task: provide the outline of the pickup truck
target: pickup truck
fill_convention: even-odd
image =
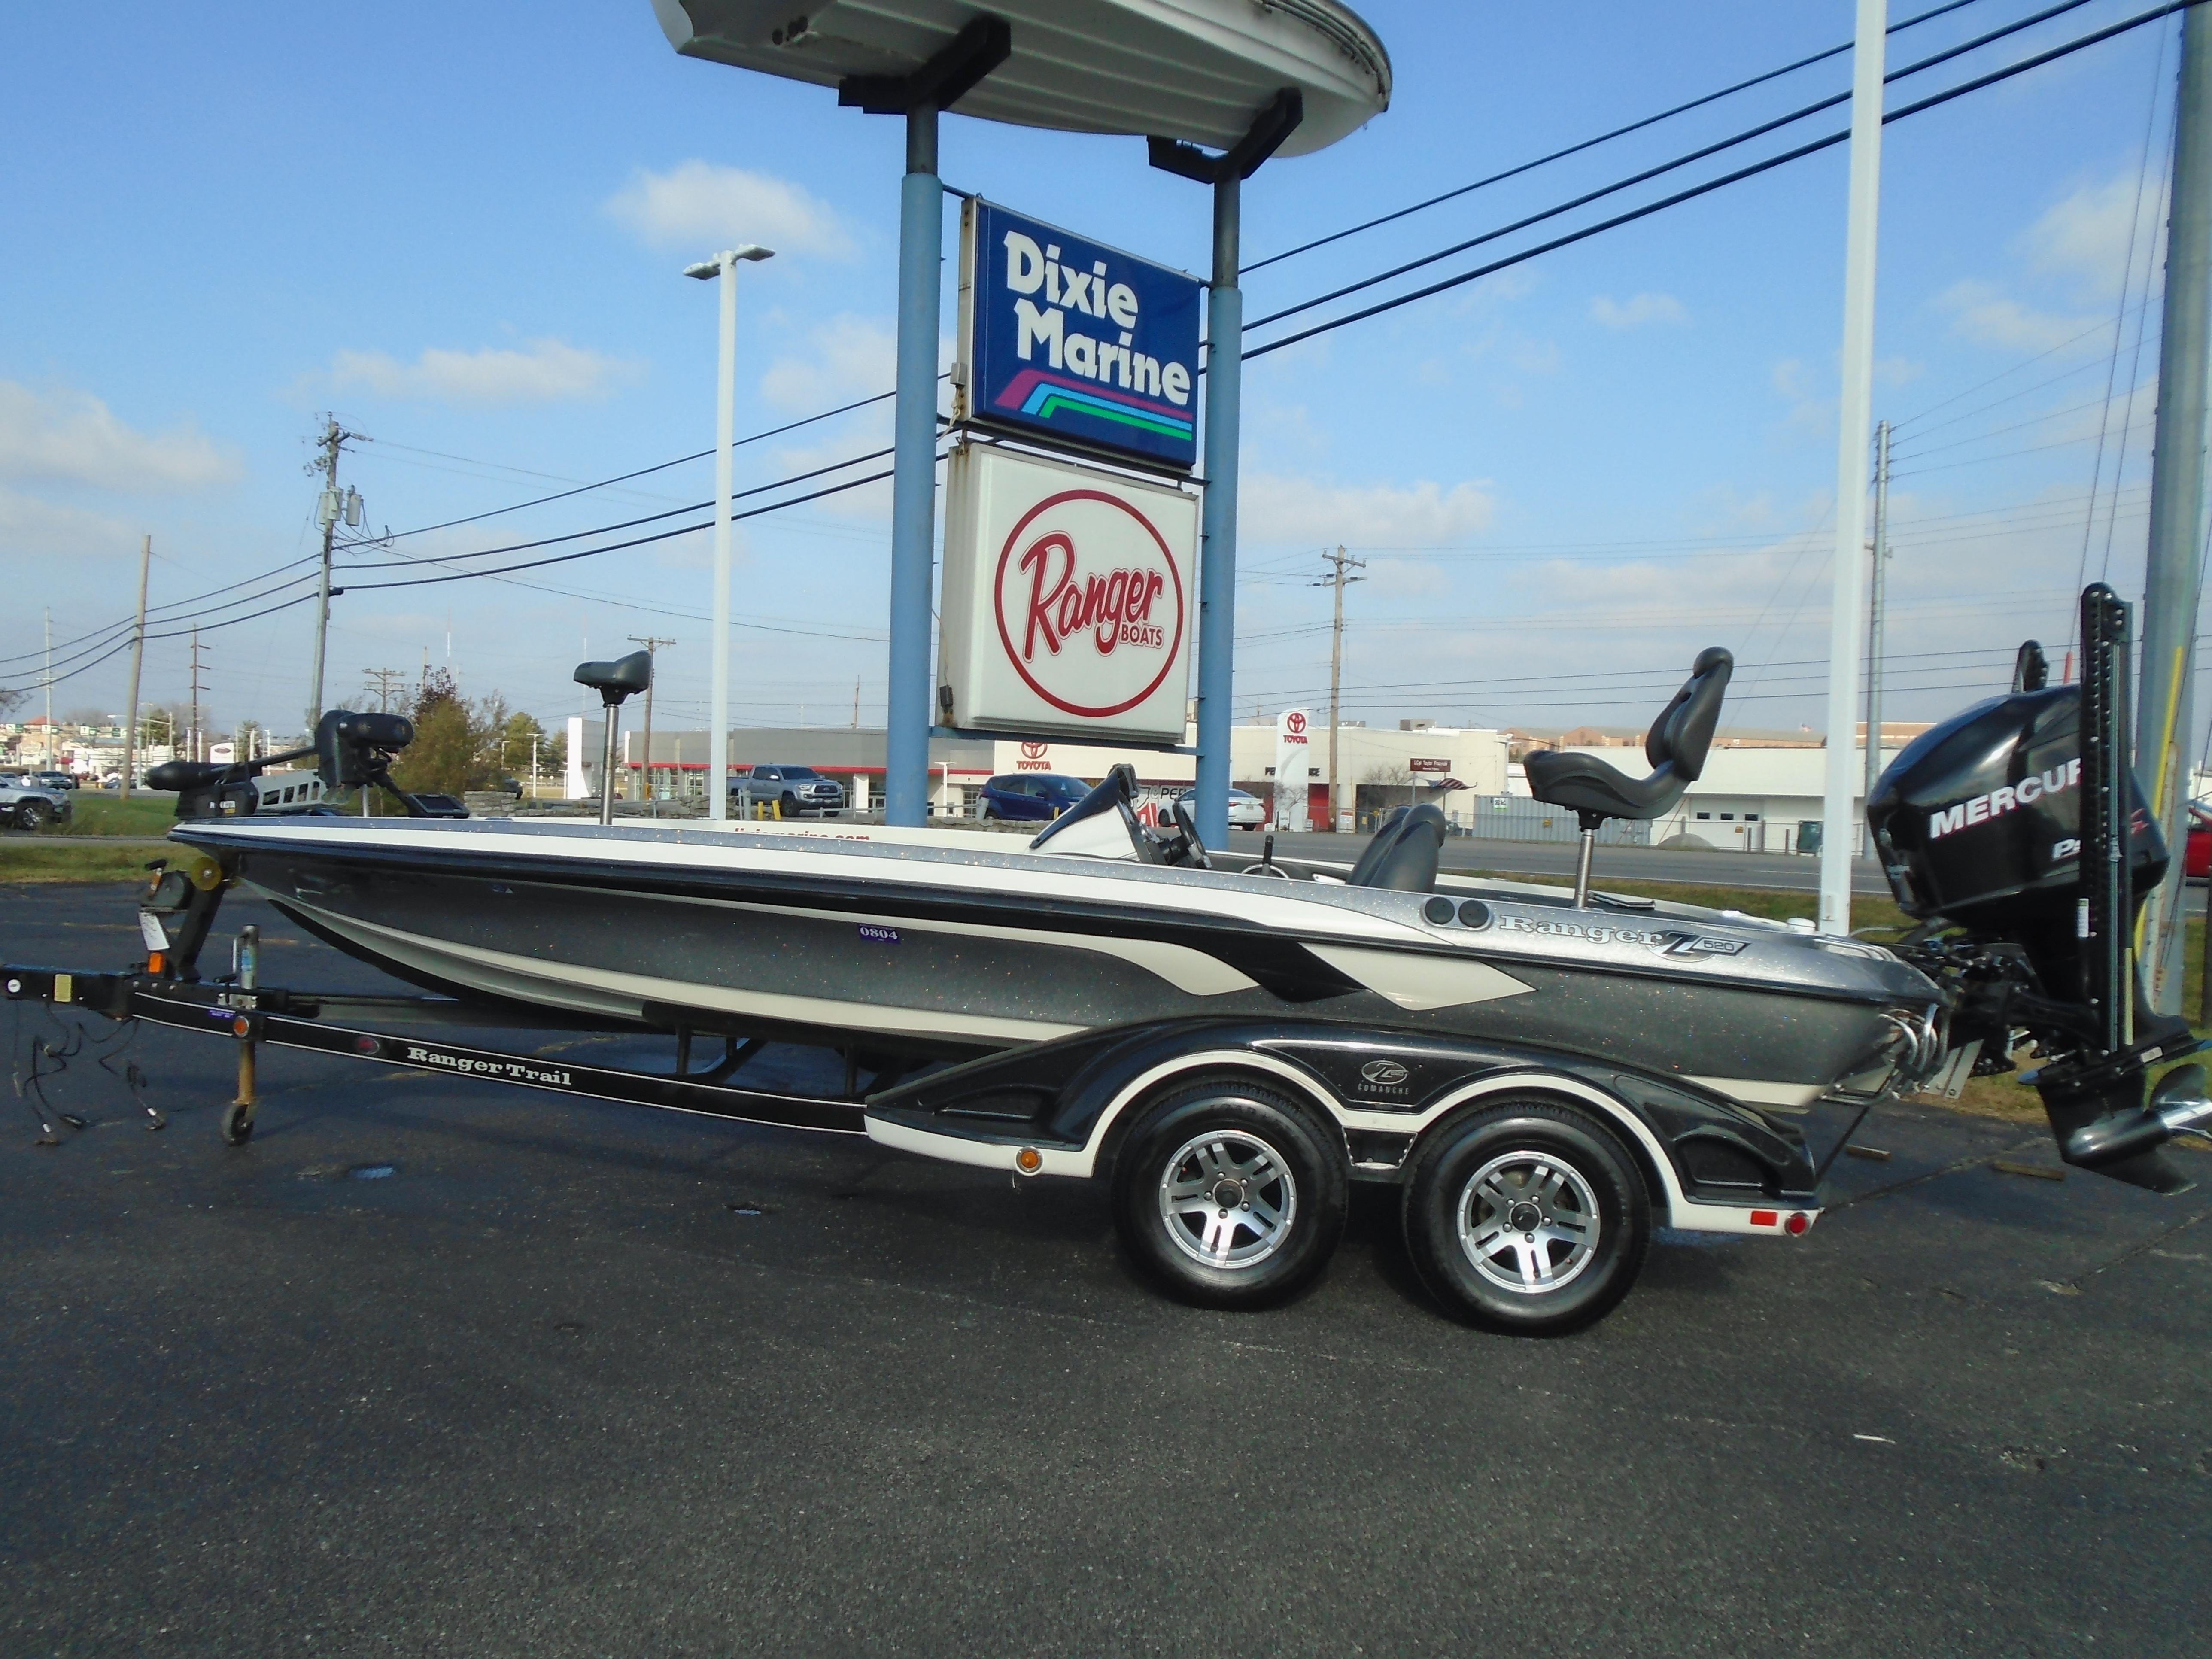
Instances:
[[[70,792],[48,787],[17,773],[0,773],[0,826],[9,826],[33,831],[52,822],[66,821],[71,815],[71,799]]]
[[[754,817],[757,808],[787,818],[817,814],[826,817],[839,815],[847,805],[844,787],[804,765],[758,764],[732,777],[728,786],[731,811],[740,818]]]

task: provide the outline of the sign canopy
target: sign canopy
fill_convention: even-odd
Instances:
[[[910,76],[977,18],[995,17],[1010,26],[1010,57],[947,106],[957,113],[1022,125],[1077,132],[1164,137],[1226,150],[1245,137],[1258,111],[1285,88],[1300,91],[1304,117],[1278,152],[1286,155],[1314,152],[1348,135],[1388,108],[1393,77],[1389,58],[1378,37],[1352,10],[1328,0],[996,0],[988,7],[949,0],[653,0],[654,12],[672,45],[683,54],[825,86]]]
[[[1103,451],[1152,465],[1188,471],[1195,463],[1201,283],[1191,276],[971,198],[963,204],[958,349],[954,380],[954,418],[1071,447]]]

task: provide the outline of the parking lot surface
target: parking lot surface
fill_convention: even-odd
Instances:
[[[2164,1200],[2078,1173],[2054,1182],[1996,1173],[1992,1156],[2053,1165],[2039,1131],[1920,1107],[1885,1109],[1856,1135],[1891,1157],[1838,1161],[1833,1208],[1802,1242],[1661,1239],[1638,1290],[1601,1326],[1560,1341],[1509,1340],[1452,1323],[1413,1285],[1386,1194],[1365,1192],[1331,1274],[1291,1307],[1237,1316],[1177,1306],[1127,1276],[1100,1193],[926,1163],[871,1146],[265,1048],[257,1135],[228,1150],[215,1132],[234,1074],[229,1042],[143,1030],[131,1048],[170,1124],[152,1133],[120,1081],[80,1056],[50,1092],[90,1126],[43,1150],[20,1102],[1,1137],[0,1650],[13,1655],[900,1653],[2201,1654],[2212,1619],[2212,1191]],[[120,966],[137,945],[125,890],[0,890],[0,958]],[[258,904],[230,903],[223,921],[264,926],[264,983],[366,985],[371,978]],[[51,1021],[0,1011],[16,1062]],[[643,1060],[642,1046],[582,1038],[579,1058]]]

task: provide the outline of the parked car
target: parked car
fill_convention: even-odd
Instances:
[[[1243,790],[1232,788],[1229,791],[1227,814],[1229,827],[1232,829],[1257,830],[1264,828],[1268,821],[1268,807],[1260,798]],[[1197,805],[1196,791],[1185,791],[1179,798],[1194,811]]]
[[[20,774],[0,774],[0,824],[33,831],[51,823],[67,821],[72,814],[70,792],[43,786]]]
[[[40,786],[56,790],[68,792],[76,790],[79,782],[73,775],[63,771],[50,770],[29,774],[29,781]]]
[[[778,810],[785,818],[811,815],[837,816],[848,804],[844,787],[805,765],[759,764],[732,778],[728,785],[731,810],[740,817],[751,817],[756,806]]]
[[[1091,786],[1075,777],[1046,773],[997,775],[989,779],[978,794],[975,816],[983,820],[1024,821],[1050,821],[1088,794]]]
[[[2193,802],[2189,808],[2185,853],[2185,878],[2189,880],[2212,880],[2212,810]]]

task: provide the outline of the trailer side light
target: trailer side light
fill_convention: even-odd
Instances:
[[[1749,1221],[1753,1226],[1771,1227],[1778,1225],[1780,1218],[1778,1212],[1771,1210],[1753,1210],[1749,1215]]]
[[[1033,1147],[1023,1147],[1018,1151],[1014,1160],[1017,1171],[1026,1176],[1034,1176],[1041,1170],[1042,1164],[1042,1152]]]
[[[151,975],[161,975],[166,972],[166,955],[159,951],[149,953],[147,961],[147,972]]]
[[[1808,1231],[1812,1224],[1810,1217],[1803,1212],[1792,1212],[1785,1223],[1786,1231],[1793,1237],[1801,1237]]]
[[[241,1038],[246,1036],[252,1029],[250,1020],[245,1015],[240,1015],[232,1021],[232,1028],[234,1035]]]

